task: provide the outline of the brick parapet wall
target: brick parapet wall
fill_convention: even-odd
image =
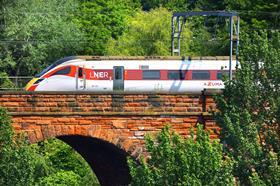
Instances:
[[[6,93],[0,93],[0,106],[7,108],[9,112],[14,113],[38,112],[51,113],[69,112],[71,113],[75,112],[84,113],[109,113],[116,112],[150,114],[156,113],[160,114],[171,113],[200,113],[209,111],[215,107],[214,99],[210,96],[179,94],[139,94],[99,94],[89,93],[75,94],[58,92],[46,93],[47,92],[37,94],[31,93],[15,93],[11,92],[10,94]]]

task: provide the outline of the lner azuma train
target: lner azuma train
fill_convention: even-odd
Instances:
[[[59,60],[54,63],[35,76],[26,86],[26,91],[81,91],[104,92],[116,91],[133,92],[175,92],[198,93],[205,89],[210,90],[224,89],[224,84],[222,80],[222,76],[229,74],[229,61],[228,57],[199,57],[195,58],[173,57],[112,57],[80,56],[71,56]],[[236,63],[234,59],[232,62],[232,70],[235,70]]]

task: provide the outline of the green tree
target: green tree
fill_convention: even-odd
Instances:
[[[163,8],[155,9],[148,12],[138,12],[135,16],[130,18],[129,23],[129,28],[118,40],[110,39],[108,43],[107,54],[111,55],[146,56],[152,56],[157,55],[166,56],[170,55],[171,47],[171,31],[170,27],[171,13],[167,9]],[[189,39],[191,34],[186,28],[182,34],[182,39],[186,42],[183,42],[181,47],[182,55],[187,54],[188,50]]]
[[[88,1],[82,2],[76,14],[76,19],[75,24],[84,32],[86,36],[85,40],[86,44],[82,52],[83,54],[92,55],[104,55],[106,47],[107,41],[111,38],[118,38],[123,32],[127,27],[127,21],[128,17],[133,15],[139,9],[140,5],[138,1],[126,0],[98,0],[96,1]]]
[[[167,185],[233,185],[234,180],[231,171],[232,171],[231,160],[223,155],[222,146],[218,140],[210,141],[209,133],[205,132],[200,124],[197,129],[196,135],[192,132],[190,138],[184,139],[170,130],[167,126],[154,139],[149,136],[146,139],[146,147],[149,157],[146,161],[142,157],[138,165],[135,161],[130,159],[129,162],[130,171],[132,178],[132,185],[160,185],[158,186]]]
[[[197,10],[208,11],[220,11],[225,10],[225,9],[224,1],[226,0],[195,0],[197,1],[192,1],[193,3],[193,8]]]
[[[158,7],[163,7],[167,8],[172,11],[186,11],[190,10],[190,9],[195,3],[188,0],[175,0],[171,1],[165,0],[141,0],[141,2],[143,10],[147,11],[153,9],[160,8]]]
[[[7,147],[11,145],[13,141],[13,131],[11,125],[10,126],[11,121],[10,117],[7,113],[6,110],[0,107],[0,140],[0,148]],[[1,150],[0,153],[2,152]]]
[[[273,33],[259,32],[252,33],[243,35],[242,42],[240,62],[241,66],[237,71],[234,80],[227,82],[223,94],[217,97],[217,104],[219,111],[217,114],[217,121],[221,127],[221,138],[228,152],[236,162],[234,168],[234,174],[239,180],[242,185],[254,184],[271,185],[280,185],[280,166],[279,162],[280,152],[280,99],[279,95],[280,89],[280,76],[279,72],[280,68],[280,35],[277,31]]]
[[[81,48],[81,44],[80,40],[83,40],[83,35],[82,33],[73,22],[75,12],[79,4],[76,0],[50,0],[46,1],[40,0],[15,0],[15,1],[7,3],[3,10],[5,11],[2,39],[6,41],[0,43],[0,48],[2,51],[0,55],[0,67],[10,75],[18,76],[21,75],[32,75],[40,70],[47,65],[64,56],[78,54]]]
[[[142,6],[145,11],[161,7],[164,7],[174,12],[185,12],[195,10],[202,10],[206,11],[223,10],[225,9],[224,2],[224,0],[195,0],[197,1],[191,0],[171,0],[173,1],[165,0],[141,0],[141,2]]]
[[[14,85],[10,79],[9,79],[8,75],[4,72],[0,72],[0,89],[13,88],[14,86]]]
[[[47,174],[48,172],[45,162],[41,157],[36,155],[31,147],[27,144],[26,140],[22,137],[18,138],[14,138],[14,133],[11,125],[11,121],[9,116],[6,111],[2,108],[0,108],[0,176],[0,185],[13,185],[17,186],[30,185],[34,185],[34,184],[38,178],[43,176]]]
[[[192,31],[193,29],[192,38],[190,41],[190,47],[189,45],[190,55],[199,56],[228,56],[229,54],[229,45],[230,39],[229,41],[228,32],[225,30],[227,29],[229,25],[225,24],[218,25],[215,23],[209,26],[205,27],[202,23],[203,21],[199,18],[191,21],[189,25]],[[194,25],[194,20],[199,20]],[[216,25],[216,28],[208,30],[211,28],[215,27]],[[215,19],[211,21],[218,20],[216,19]]]
[[[280,5],[279,0],[269,0],[263,1],[257,0],[259,1],[251,0],[237,0],[239,1],[224,0],[224,4],[225,4],[227,10],[236,10],[240,15],[243,21],[244,21],[242,27],[244,31],[246,27],[260,29],[279,29],[280,23],[279,19]]]
[[[1,0],[0,7],[0,52],[1,50],[0,55],[0,89],[6,88],[10,88],[14,86],[13,84],[8,77],[8,74],[3,70],[8,66],[7,63],[2,61],[1,58],[3,58],[3,51],[2,53],[3,49],[4,51],[3,44],[1,45],[2,41],[3,43],[4,38],[3,34],[5,22],[5,15],[6,11],[5,6],[6,8],[7,4],[12,2],[13,1]]]

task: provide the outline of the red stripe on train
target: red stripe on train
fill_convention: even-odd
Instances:
[[[113,70],[111,69],[89,69],[83,68],[83,72],[82,70],[83,75],[78,78],[84,78],[84,74],[85,75],[87,80],[113,80]],[[179,72],[183,74],[185,78],[180,80],[192,80],[192,74],[193,72],[206,71],[210,73],[210,79],[206,79],[209,80],[217,80],[217,72],[221,70],[154,70],[156,71],[160,71],[160,79],[155,79],[158,80],[175,80],[173,79],[169,79],[168,77],[168,73],[171,72]],[[127,70],[124,70],[124,80],[143,80],[143,70],[139,69],[132,69]],[[60,74],[58,75],[63,75],[75,78],[78,74],[77,72],[80,67],[74,66],[70,65],[72,66],[64,66],[56,69],[44,75],[43,78],[48,78],[52,76],[58,72],[59,71],[64,69],[68,67],[72,70],[67,74]],[[146,79],[144,80],[148,80],[150,79]]]

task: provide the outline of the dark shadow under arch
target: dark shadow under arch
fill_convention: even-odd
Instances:
[[[89,164],[96,175],[99,181],[102,186],[110,186],[129,185],[131,178],[129,173],[129,169],[127,163],[127,158],[128,154],[123,150],[110,143],[96,138],[80,136],[74,135],[69,136],[62,136],[56,137],[65,142],[72,147],[79,153],[83,156],[83,157]]]

